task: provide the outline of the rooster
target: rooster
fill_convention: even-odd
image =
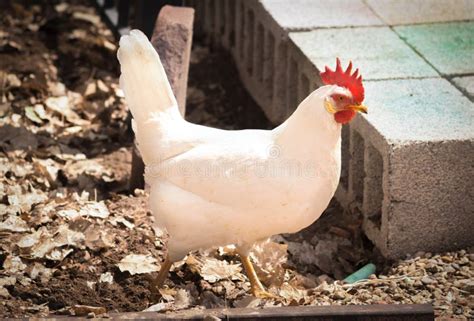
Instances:
[[[121,70],[120,84],[132,116],[137,145],[146,166],[145,177],[149,189],[149,204],[158,226],[167,230],[169,237],[167,256],[153,285],[154,290],[161,287],[173,262],[181,260],[189,251],[230,244],[235,245],[251,285],[252,295],[263,298],[274,296],[265,290],[258,278],[248,255],[254,243],[276,234],[297,232],[313,223],[322,214],[335,192],[339,181],[341,166],[341,125],[350,122],[358,112],[367,113],[367,108],[361,104],[364,98],[362,79],[357,70],[352,74],[352,63],[344,72],[338,59],[335,71],[326,68],[321,77],[326,86],[321,87],[310,94],[284,123],[272,130],[221,130],[187,122],[180,114],[177,103],[158,55],[144,34],[138,30],[132,30],[129,35],[122,36],[118,53]]]

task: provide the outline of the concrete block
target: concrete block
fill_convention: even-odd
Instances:
[[[283,29],[292,31],[301,30],[309,30],[317,28],[364,26],[382,25],[383,23],[362,0],[333,0],[329,1],[321,0],[297,0],[293,1],[279,0],[260,0],[262,5],[268,13]]]
[[[457,21],[470,20],[474,19],[474,2],[470,0],[366,0],[366,2],[388,25],[413,24],[439,22]]]
[[[430,142],[415,142],[409,145],[402,145],[392,150],[389,168],[390,177],[388,181],[390,197],[385,204],[388,213],[382,222],[387,224],[386,236],[383,244],[377,244],[388,257],[401,257],[408,253],[414,253],[419,250],[433,252],[446,251],[470,247],[474,242],[474,199],[472,195],[474,188],[472,178],[474,174],[472,163],[474,156],[474,145],[473,140],[458,140],[447,142],[438,141]],[[420,166],[420,164],[429,164],[429,166]]]
[[[457,87],[472,100],[474,100],[474,76],[468,76],[464,77],[457,77],[452,79],[452,80]]]
[[[464,22],[462,23],[452,23],[406,26],[396,27],[395,31],[413,47],[443,75],[453,75],[470,74],[474,73],[474,22]]]
[[[343,64],[347,64],[349,60],[355,61],[358,68],[362,70],[364,79],[382,79],[434,77],[438,75],[435,70],[431,67],[411,49],[388,27],[369,27],[364,28],[321,29],[307,32],[293,32],[289,34],[292,43],[320,70],[324,70],[325,65],[334,66],[335,57],[340,57]]]
[[[364,217],[364,229],[367,235],[387,257],[396,258],[418,251],[439,251],[471,246],[474,242],[474,200],[472,196],[474,189],[474,168],[471,163],[474,156],[474,105],[446,80],[439,78],[432,79],[373,81],[366,82],[367,104],[370,108],[370,114],[365,117],[358,117],[351,125],[350,149],[353,154],[350,161],[348,201],[360,204]],[[360,148],[365,149],[362,157]]]

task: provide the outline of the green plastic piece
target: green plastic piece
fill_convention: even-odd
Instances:
[[[368,277],[372,274],[374,274],[376,270],[376,266],[374,264],[370,263],[369,263],[350,275],[345,278],[344,281],[350,284],[354,283],[361,280],[368,279]]]

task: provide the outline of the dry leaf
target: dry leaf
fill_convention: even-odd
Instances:
[[[66,2],[62,2],[62,3],[55,5],[54,7],[57,12],[60,13],[64,12],[69,6]]]
[[[15,215],[9,215],[6,220],[0,223],[0,231],[1,231],[24,232],[29,230],[27,223],[22,219],[19,217]]]
[[[33,162],[35,166],[39,173],[46,177],[51,184],[55,183],[59,170],[59,168],[54,160],[50,158],[43,160],[44,159],[39,159],[33,158]]]
[[[87,229],[85,233],[85,245],[92,250],[96,250],[104,248],[108,248],[114,246],[114,235],[107,230],[104,230],[99,227],[92,227]]]
[[[255,308],[259,306],[262,300],[253,296],[246,296],[242,298],[242,299],[234,301],[234,307],[237,308]]]
[[[107,283],[112,284],[114,280],[113,277],[113,275],[109,272],[105,272],[100,275],[99,280],[100,283]]]
[[[50,97],[45,100],[45,105],[50,109],[57,112],[62,115],[65,116],[71,115],[69,114],[73,111],[71,111],[69,105],[69,100],[67,96],[63,96],[59,97]]]
[[[303,299],[307,296],[307,292],[306,290],[298,289],[293,287],[287,283],[284,283],[279,289],[278,287],[278,292],[279,296],[289,301],[295,300],[294,301],[298,302]]]
[[[265,242],[258,243],[254,246],[250,254],[257,274],[262,282],[267,286],[279,286],[283,283],[285,275],[285,268],[282,266],[287,262],[288,256],[287,254],[288,244],[280,244],[267,239]]]
[[[125,257],[118,263],[116,264],[119,268],[121,272],[128,271],[131,275],[147,273],[156,272],[160,269],[156,264],[157,260],[149,255],[134,254],[130,254]]]
[[[172,302],[176,299],[174,297],[176,294],[177,293],[175,289],[171,288],[160,288],[159,291],[160,295],[161,293],[162,298],[168,302]]]
[[[28,266],[27,268],[27,272],[30,277],[34,280],[40,277],[42,282],[45,283],[49,280],[55,270],[50,268],[46,268],[45,266],[38,262],[34,262],[33,266]]]
[[[15,194],[10,194],[7,198],[10,205],[16,206],[20,207],[21,211],[25,213],[31,210],[32,206],[39,203],[43,202],[48,198],[42,191],[33,189],[29,192],[23,193],[19,186],[17,190],[10,189],[10,192]]]
[[[82,243],[84,241],[85,237],[83,233],[74,231],[69,229],[67,225],[63,224],[57,230],[53,237],[48,233],[42,233],[39,240],[31,249],[31,255],[36,258],[41,258],[45,257],[51,260],[57,260],[59,261],[63,259],[70,253],[74,250],[70,249],[61,249],[59,248],[66,245],[70,246],[79,247]]]
[[[34,233],[24,235],[16,244],[21,248],[27,248],[31,247],[39,242],[40,238],[43,233],[47,233],[47,231],[46,227],[42,227],[36,231],[32,232]]]
[[[175,300],[174,305],[176,308],[177,309],[184,309],[189,307],[192,303],[192,298],[189,292],[190,291],[188,291],[184,289],[178,289],[175,296]]]
[[[86,202],[88,203],[82,205],[78,213],[82,216],[87,216],[99,218],[107,218],[110,214],[110,213],[107,207],[103,201],[99,201],[101,202]]]
[[[123,217],[113,217],[110,221],[110,222],[113,226],[117,226],[117,223],[121,223],[122,224],[126,227],[130,229],[132,229],[136,226],[134,224],[127,220]]]
[[[9,294],[8,290],[1,286],[0,287],[0,297],[7,298],[11,297],[10,296],[10,292]]]
[[[0,278],[0,287],[7,286],[15,285],[17,280],[15,277],[2,277],[4,278]]]
[[[25,107],[25,116],[32,121],[38,124],[42,124],[43,122],[41,118],[37,115],[33,107],[29,106],[30,107]]]
[[[90,201],[86,202],[80,202],[79,206],[79,210],[73,209],[71,208],[58,211],[59,216],[71,219],[75,219],[81,216],[87,216],[101,218],[107,218],[110,214],[109,210],[103,201],[97,202]]]
[[[165,303],[161,302],[163,303],[158,303],[151,306],[144,310],[142,311],[145,312],[158,312],[162,311],[167,310],[170,305],[169,303]]]
[[[214,258],[204,257],[198,258],[191,254],[186,260],[186,264],[190,267],[191,271],[199,273],[203,278],[205,280],[211,283],[224,279],[244,280],[244,276],[240,273],[242,269],[240,264],[232,264],[224,260],[219,260]]]
[[[106,308],[102,307],[98,307],[82,305],[74,305],[72,308],[73,311],[76,316],[85,316],[89,314],[89,313],[93,313],[95,315],[100,315],[106,313]]]
[[[75,219],[81,216],[77,210],[73,209],[65,209],[63,210],[59,210],[57,213],[58,216],[70,219]]]
[[[6,85],[12,87],[20,87],[22,83],[20,79],[14,74],[7,74],[6,79]]]
[[[98,15],[94,14],[91,14],[83,12],[74,12],[73,15],[74,18],[77,19],[90,22],[91,23],[95,25],[97,25],[100,23],[100,19]]]
[[[5,260],[3,264],[3,268],[7,271],[12,274],[17,274],[15,273],[22,272],[27,266],[22,261],[20,257],[9,255]]]
[[[45,258],[55,261],[62,261],[66,256],[72,252],[73,252],[73,249],[61,249],[55,248],[50,252],[45,255]]]
[[[59,97],[50,97],[45,100],[45,105],[50,109],[58,113],[63,116],[71,123],[78,125],[88,125],[88,122],[80,118],[78,114],[72,110],[70,106],[71,104],[68,96],[61,96]]]

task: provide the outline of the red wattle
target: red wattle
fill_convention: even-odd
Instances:
[[[355,117],[356,113],[354,110],[344,110],[342,111],[336,112],[334,116],[337,123],[345,124],[349,122]]]

